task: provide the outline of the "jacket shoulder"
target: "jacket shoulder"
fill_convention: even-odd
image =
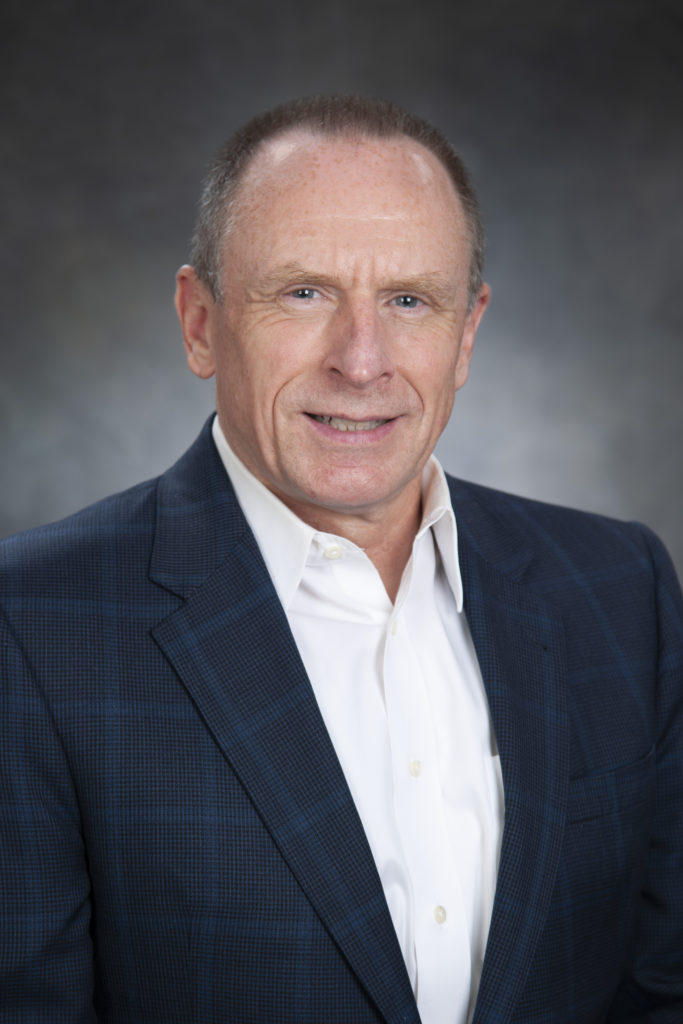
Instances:
[[[601,567],[622,565],[633,561],[650,566],[654,551],[656,557],[664,551],[662,543],[651,530],[643,524],[512,494],[479,484],[464,481],[447,476],[459,530],[487,559],[492,551],[494,561],[512,557],[523,549],[539,565],[545,565],[549,572],[596,571]]]
[[[40,582],[44,591],[52,582],[63,585],[76,575],[85,576],[101,573],[107,564],[121,565],[132,560],[139,561],[141,550],[148,549],[152,541],[156,516],[156,499],[159,477],[105,498],[63,519],[16,534],[0,541],[0,595],[10,586],[13,590],[25,583],[34,584]]]

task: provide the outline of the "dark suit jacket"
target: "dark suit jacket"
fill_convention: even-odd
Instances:
[[[418,1022],[417,1011],[369,847],[276,594],[206,428],[196,445],[165,475],[52,526],[19,536],[2,545],[0,751],[0,1017],[1,1022],[175,1024]],[[475,1024],[569,1024],[683,1021],[683,649],[680,597],[670,565],[656,540],[646,529],[505,496],[451,480],[460,538],[466,609],[490,703],[504,776],[506,817],[495,903],[476,1013]]]

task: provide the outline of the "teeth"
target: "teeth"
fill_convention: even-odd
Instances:
[[[360,421],[356,421],[332,416],[314,415],[313,418],[319,422],[330,425],[335,429],[341,431],[362,431],[374,429],[389,421],[383,419]]]

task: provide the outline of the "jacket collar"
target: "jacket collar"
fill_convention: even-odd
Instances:
[[[233,488],[211,438],[211,417],[205,424],[198,438],[188,451],[159,479],[157,495],[157,518],[154,544],[149,571],[151,580],[181,597],[186,597],[203,584],[229,556],[235,544],[249,534],[248,527],[236,500]]]

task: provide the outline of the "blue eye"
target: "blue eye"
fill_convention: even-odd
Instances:
[[[293,297],[297,299],[310,300],[317,296],[318,294],[317,290],[306,287],[301,287],[293,290],[290,294]]]
[[[394,304],[403,309],[415,309],[421,304],[421,300],[409,294],[396,296],[393,300]]]

